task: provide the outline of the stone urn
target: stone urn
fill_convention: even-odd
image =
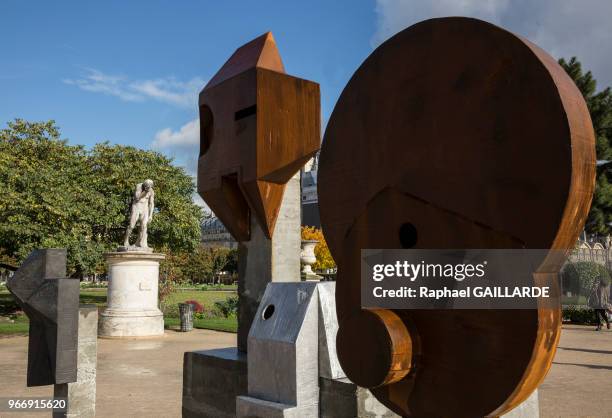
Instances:
[[[301,272],[301,276],[303,280],[319,280],[321,277],[315,274],[312,270],[312,266],[317,260],[314,252],[315,248],[318,243],[318,240],[301,240],[301,248],[300,261],[303,266]]]

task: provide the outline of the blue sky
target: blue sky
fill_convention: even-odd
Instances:
[[[605,0],[589,0],[588,6],[574,0],[442,0],[238,1],[187,0],[179,1],[59,1],[1,0],[0,5],[0,45],[3,56],[0,67],[0,126],[17,117],[32,120],[55,119],[70,142],[90,146],[101,140],[159,150],[171,156],[193,173],[197,151],[197,93],[238,46],[269,30],[273,32],[288,73],[319,82],[321,86],[323,121],[327,119],[340,92],[354,71],[379,43],[399,30],[426,18],[450,15],[466,15],[485,19],[528,37],[557,57],[577,55],[604,85],[612,83],[611,31],[607,22],[612,14],[612,2]]]
[[[53,2],[3,1],[0,6],[0,43],[4,58],[0,67],[0,124],[17,117],[33,120],[55,119],[70,142],[92,145],[102,140],[148,148],[152,146],[158,133],[164,130],[177,131],[197,116],[197,93],[238,46],[269,30],[273,32],[288,73],[320,82],[323,93],[322,104],[324,116],[329,114],[339,93],[353,71],[371,51],[370,39],[375,29],[374,4],[368,1],[354,3],[318,1],[305,3],[280,1],[253,2],[193,1],[149,1],[145,2],[111,1],[95,2],[71,1]],[[183,159],[190,147],[168,146],[161,150]]]

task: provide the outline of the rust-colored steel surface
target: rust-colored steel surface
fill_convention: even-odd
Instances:
[[[250,216],[253,215],[266,235],[271,238],[287,181],[313,156],[320,146],[320,93],[318,84],[286,74],[272,34],[268,32],[237,49],[219,71],[202,90],[199,97],[200,127],[200,155],[198,167],[198,192],[237,241],[248,241],[250,237]]]
[[[370,388],[375,397],[398,414],[413,417],[477,417],[502,415],[526,399],[543,379],[550,366],[560,334],[561,309],[513,310],[362,310],[360,306],[360,249],[403,248],[441,249],[454,248],[526,248],[563,250],[572,248],[585,222],[594,188],[595,157],[593,129],[587,107],[577,87],[552,57],[531,42],[486,22],[467,18],[442,18],[421,22],[397,34],[376,49],[356,71],[337,102],[325,133],[319,167],[319,205],[324,234],[338,266],[336,301],[340,326],[337,343],[339,359],[350,380]],[[542,278],[535,273],[534,284]]]

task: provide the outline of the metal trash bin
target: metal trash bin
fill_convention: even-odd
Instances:
[[[179,303],[180,327],[180,332],[187,332],[193,330],[193,313],[194,307],[192,304],[184,303]]]

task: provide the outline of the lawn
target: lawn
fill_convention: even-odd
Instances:
[[[224,300],[231,296],[236,296],[236,291],[209,291],[179,290],[169,295],[164,302],[164,306],[176,306],[180,303],[190,300],[196,300],[206,307],[213,307],[214,302]]]
[[[223,300],[236,295],[236,291],[208,291],[186,290],[178,290],[168,296],[161,308],[164,314],[166,328],[179,326],[178,309],[178,303],[193,300],[198,301],[209,312],[214,311],[214,302]],[[23,315],[13,315],[20,308],[7,290],[0,290],[0,335],[20,335],[27,334],[29,325],[27,317]],[[236,332],[237,328],[237,318],[212,317],[214,318],[194,319],[194,327],[221,331]],[[80,302],[84,304],[96,304],[100,310],[106,306],[107,288],[90,288],[81,290],[80,297]]]
[[[29,323],[28,318],[24,315],[18,315],[11,317],[0,317],[0,337],[4,336],[19,335],[24,335],[28,334],[29,327]]]
[[[582,295],[576,295],[572,296],[563,296],[562,299],[562,304],[567,305],[585,305],[589,302],[587,302],[587,297]]]
[[[193,328],[209,329],[213,330],[231,332],[236,333],[238,324],[236,318],[214,318],[210,319],[194,319]],[[179,318],[174,318],[168,317],[164,318],[165,328],[177,329],[180,328],[180,322]]]

